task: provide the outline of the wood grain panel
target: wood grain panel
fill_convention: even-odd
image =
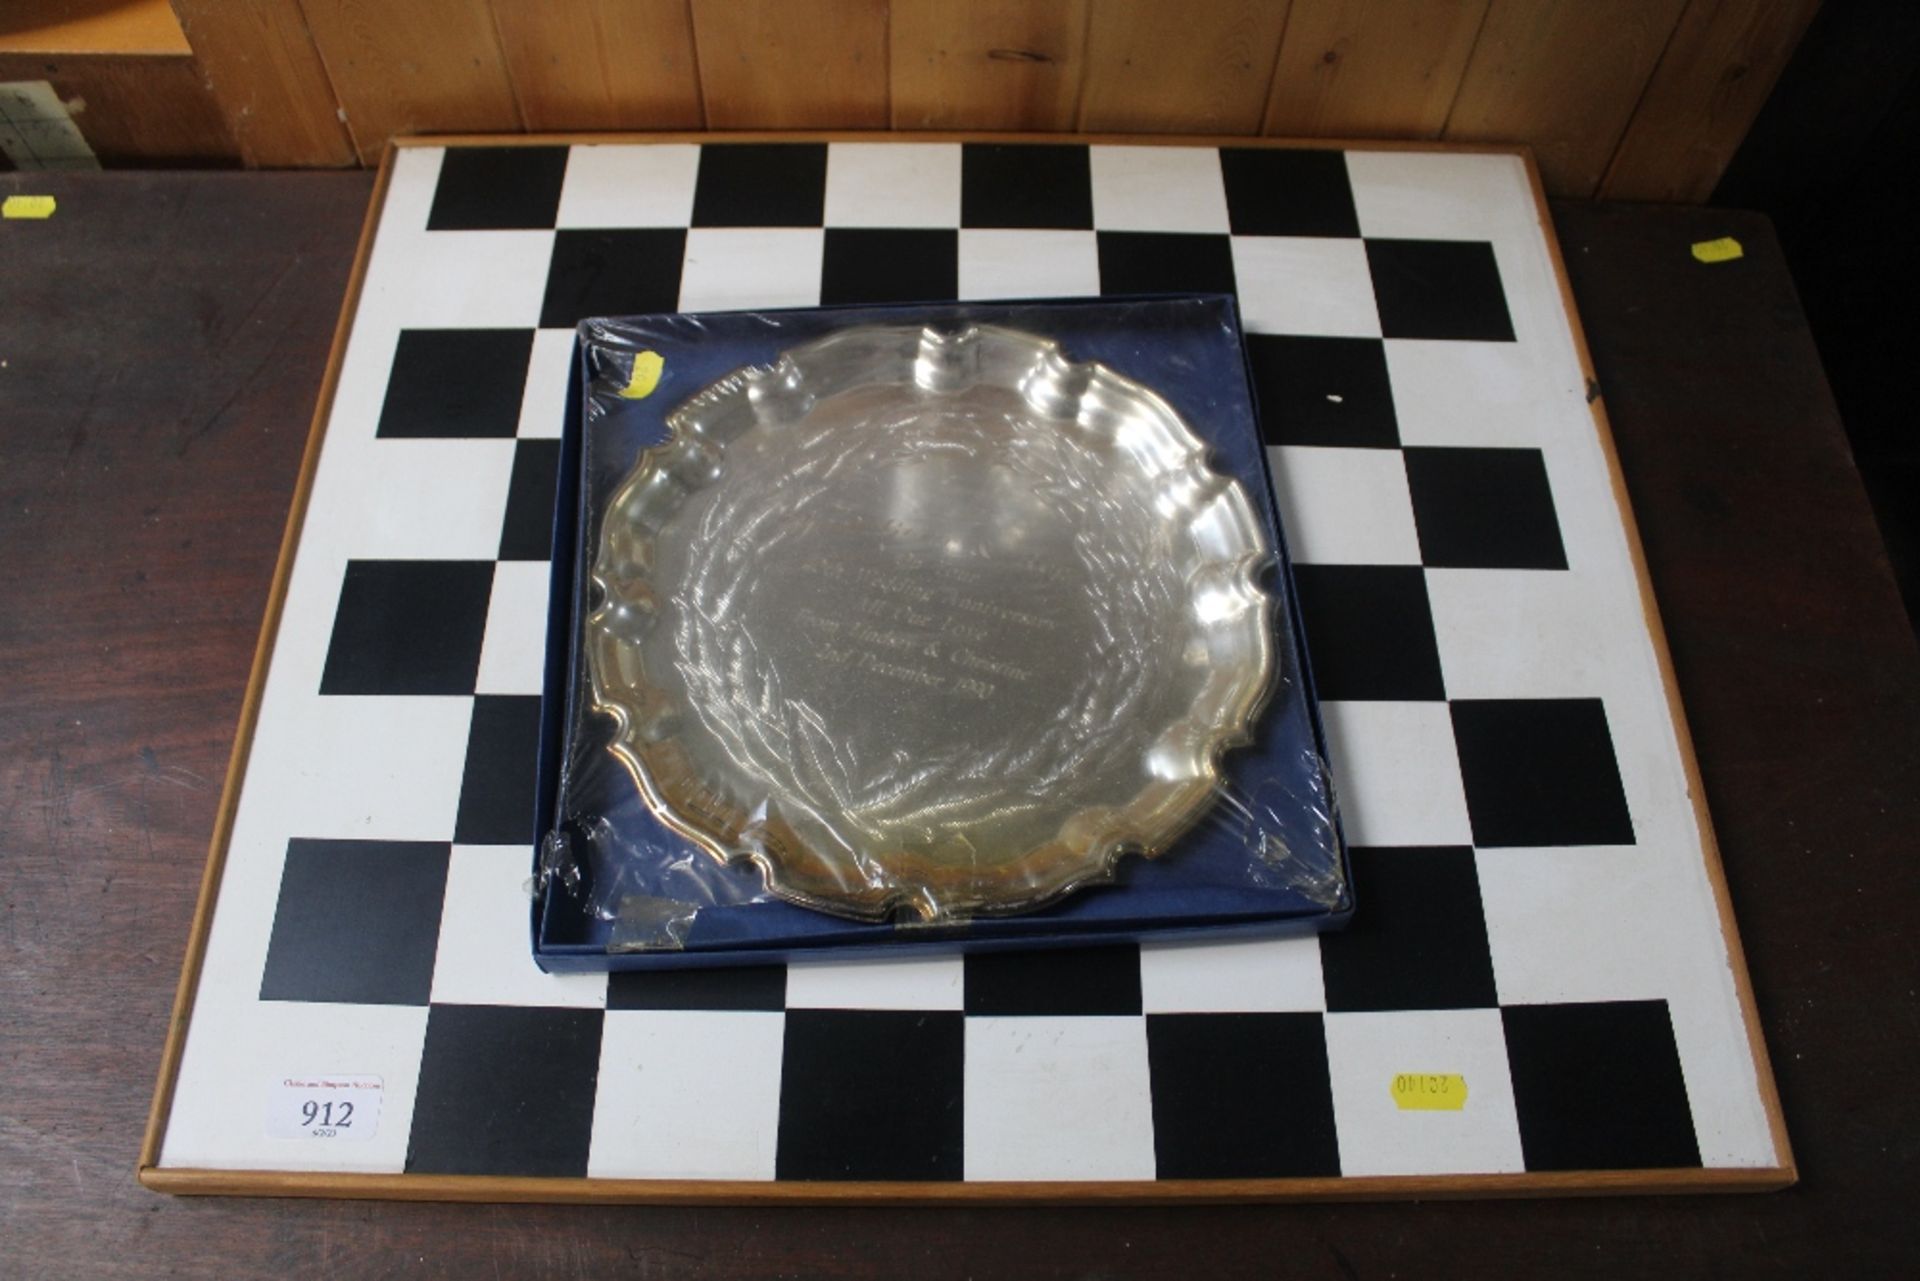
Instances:
[[[110,166],[233,165],[240,160],[239,148],[191,56],[136,56],[0,54],[0,81],[45,80],[69,107],[74,123],[102,163]]]
[[[1488,7],[1488,0],[1293,0],[1268,100],[1262,132],[1278,136],[1432,138],[1442,131]]]
[[[532,131],[698,128],[703,122],[691,19],[686,0],[491,0],[499,42],[527,128]]]
[[[891,117],[895,129],[973,129],[1065,132],[1074,129],[1084,56],[1089,0],[981,0],[965,6],[946,0],[892,0],[890,33]]]
[[[1706,201],[1753,122],[1818,7],[1819,0],[1690,0],[1630,123],[1599,190],[1602,196],[1620,199],[1697,202]]]
[[[246,164],[255,167],[328,167],[353,165],[357,159],[352,141],[339,116],[335,96],[297,0],[255,0],[240,5],[227,0],[174,0],[175,10],[191,44],[207,85],[225,118]]]
[[[1685,0],[1492,0],[1443,135],[1450,140],[1527,142],[1533,147],[1545,182],[1553,194],[1583,197],[1593,195],[1677,22]]]
[[[409,134],[466,131],[520,131],[522,123],[487,5],[469,0],[301,0],[314,41],[324,63],[362,163],[377,161],[389,137]]]
[[[888,12],[886,0],[692,0],[692,14],[707,124],[712,129],[883,128],[888,123]]]
[[[1090,17],[1079,127],[1090,132],[1143,132],[1253,134],[1259,130],[1289,5],[1283,0],[1193,0],[1177,5],[1160,0],[1096,0]]]
[[[185,55],[192,51],[179,22],[166,0],[95,0],[91,4],[74,0],[5,0],[0,10],[0,54],[26,53],[67,54]]]

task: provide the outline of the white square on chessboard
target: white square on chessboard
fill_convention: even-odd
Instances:
[[[1277,499],[1282,512],[1291,558],[1301,564],[1421,564],[1421,557],[1403,458],[1399,450],[1275,445],[1268,450]]]
[[[476,693],[537,695],[543,692],[547,607],[551,567],[548,561],[505,561],[496,563],[476,684]]]
[[[519,439],[560,438],[567,406],[567,397],[575,351],[575,330],[569,329],[542,329],[535,332],[517,431]]]
[[[329,440],[317,470],[302,534],[301,555],[388,559],[493,560],[499,553],[515,451],[512,439],[450,439],[374,438]]]
[[[1674,891],[1672,864],[1679,852],[1661,847],[1600,847],[1504,848],[1476,851],[1482,903],[1497,993],[1503,1005],[1667,997],[1678,976],[1698,972],[1697,931],[1690,931]]]
[[[283,878],[288,836],[281,828],[278,814],[247,805],[244,800],[237,809],[221,877],[220,906],[209,927],[195,999],[195,1027],[203,1020],[212,1024],[236,1010],[250,1009],[258,1000]]]
[[[1524,1168],[1501,1016],[1497,1009],[1331,1013],[1325,1020],[1330,1077],[1343,1176],[1519,1172]],[[1456,1074],[1465,1079],[1467,1098],[1461,1110],[1401,1109],[1393,1093],[1394,1078],[1404,1074]]]
[[[1364,242],[1358,239],[1306,237],[1234,236],[1231,245],[1238,297],[1246,330],[1258,334],[1324,336],[1380,337],[1381,329]]]
[[[1385,339],[1384,346],[1400,439],[1403,445],[1483,447],[1540,447],[1545,424],[1552,422],[1557,408],[1578,402],[1584,394],[1576,376],[1564,373],[1557,376],[1539,366],[1538,347],[1524,343],[1445,340]]]
[[[685,227],[691,219],[700,148],[696,145],[579,145],[571,146],[555,224],[560,228]]]
[[[961,220],[961,146],[955,143],[838,143],[829,144],[824,211],[827,227],[958,228]]]
[[[535,965],[530,952],[530,902],[527,886],[531,873],[531,850],[523,846],[452,846],[431,993],[435,1004],[455,1004],[603,1008],[607,986],[607,974],[546,974]]]
[[[1469,569],[1428,569],[1426,579],[1446,690],[1454,698],[1551,698],[1602,695],[1624,706],[1631,701],[1631,685],[1620,678],[1633,670],[1623,659],[1646,644],[1640,611],[1610,608],[1605,586],[1584,573]]]
[[[320,548],[311,556],[305,549],[306,539],[303,535],[301,552],[294,559],[280,616],[256,732],[256,741],[283,704],[299,704],[315,696],[321,683],[344,581],[345,559]],[[248,787],[253,779],[251,756],[258,748],[250,748]],[[281,837],[295,833],[289,829],[278,829]]]
[[[555,237],[551,230],[452,230],[388,235],[384,228],[374,245],[355,321],[355,332],[397,330],[401,328],[533,328],[539,325]]]
[[[1141,945],[1140,970],[1143,1006],[1146,1013],[1216,1012],[1291,1012],[1324,1010],[1326,1003],[1318,939],[1307,937],[1223,941],[1147,943]]]
[[[770,1179],[774,1178],[785,1017],[776,1012],[609,1011],[604,1020],[588,1170],[593,1178]]]
[[[286,690],[269,675],[269,693],[256,727],[241,803],[273,815],[283,831],[313,838],[444,841],[454,829],[472,711],[471,698],[440,696],[327,696]]]
[[[1324,701],[1321,708],[1346,838],[1354,846],[1471,845],[1471,830],[1449,710],[1445,702]]]
[[[1375,150],[1354,150],[1346,153],[1347,169],[1362,236],[1384,238],[1488,240],[1501,235],[1538,234],[1539,214],[1523,162],[1517,156]]]
[[[399,338],[398,327],[356,326],[345,345],[325,432],[322,461],[329,452],[343,452],[351,446],[375,441]]]
[[[1144,1017],[1066,1017],[977,1017],[967,1019],[964,1082],[964,1172],[968,1181],[1152,1179],[1156,1172],[1146,1028]]]
[[[961,229],[958,240],[958,297],[964,301],[1022,298],[1099,296],[1100,280],[1097,240],[1093,231]]]
[[[1089,152],[1092,199],[1095,228],[1108,231],[1226,233],[1230,229],[1219,151],[1215,148],[1152,146],[1093,146]]]
[[[964,1004],[964,966],[960,956],[938,956],[880,961],[795,961],[788,965],[786,1008],[933,1010],[960,1010]]]
[[[683,311],[732,310],[815,305],[819,304],[825,232],[818,228],[695,228],[688,232],[678,304]]]
[[[196,1005],[173,1096],[160,1162],[161,1166],[218,1169],[307,1170],[399,1173],[404,1169],[428,1013],[426,1007],[254,1001]],[[283,1080],[317,1076],[376,1076],[381,1080],[381,1101],[373,1138],[349,1141],[275,1137],[268,1133],[269,1106]]]
[[[379,233],[384,236],[391,232],[424,232],[435,196],[446,149],[437,147],[401,147],[394,150],[390,177],[379,217]]]

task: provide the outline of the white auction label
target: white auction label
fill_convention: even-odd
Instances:
[[[376,1136],[384,1082],[379,1076],[329,1075],[286,1076],[275,1081],[269,1095],[267,1130],[272,1137],[332,1140],[367,1140]]]

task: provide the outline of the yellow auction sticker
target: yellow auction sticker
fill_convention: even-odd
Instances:
[[[642,399],[651,394],[658,385],[664,366],[664,359],[656,351],[644,350],[635,355],[628,384],[617,394],[626,399]]]
[[[1464,1109],[1468,1095],[1467,1083],[1461,1074],[1406,1073],[1393,1076],[1391,1083],[1391,1094],[1400,1110],[1434,1110],[1457,1111]]]
[[[1691,245],[1692,256],[1701,263],[1711,264],[1735,260],[1744,256],[1744,248],[1737,239],[1729,236],[1695,243]]]
[[[45,219],[50,217],[56,209],[56,198],[50,195],[13,195],[5,198],[4,202],[0,202],[0,216],[9,219]]]

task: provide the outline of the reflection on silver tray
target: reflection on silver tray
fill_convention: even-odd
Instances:
[[[606,508],[592,572],[598,602],[584,633],[594,701],[617,722],[614,749],[662,820],[721,859],[753,859],[774,895],[835,913],[874,920],[904,908],[930,920],[1030,909],[1108,875],[1123,852],[1159,853],[1205,810],[1219,782],[1220,754],[1245,739],[1275,677],[1269,598],[1255,581],[1272,552],[1243,488],[1206,465],[1203,445],[1159,396],[1100,364],[1069,362],[1054,342],[1015,330],[861,327],[788,351],[773,367],[742,370],[698,393],[671,414],[669,442],[645,452]]]

